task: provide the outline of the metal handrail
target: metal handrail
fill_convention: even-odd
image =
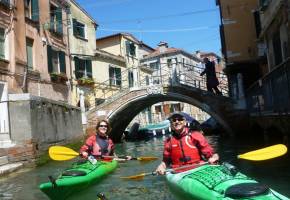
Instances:
[[[153,70],[151,73],[148,85],[148,79],[144,78],[138,81],[137,84],[132,87],[131,88],[128,82],[128,72],[133,68],[129,68],[121,72],[121,86],[112,86],[109,79],[101,83],[95,83],[94,92],[96,99],[104,99],[104,103],[108,103],[115,100],[131,90],[129,89],[132,88],[137,89],[143,87],[150,87],[153,85],[173,85],[173,79],[176,78],[178,82],[176,83],[186,85],[203,90],[207,90],[206,83],[206,77],[200,75],[204,68],[188,64],[179,62],[171,64],[169,67],[168,63],[159,63],[159,69]],[[221,90],[224,96],[228,96],[227,78],[225,74],[217,71],[217,77],[220,83],[219,87]],[[176,72],[175,77],[174,76],[172,68],[174,64],[176,68]],[[91,110],[96,106],[93,102]],[[187,68],[187,70],[181,69],[179,68]],[[101,94],[97,95],[98,92],[99,94],[102,89]],[[128,84],[122,84],[126,82]],[[124,74],[127,73],[127,75]]]

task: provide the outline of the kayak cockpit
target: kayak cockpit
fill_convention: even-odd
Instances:
[[[226,189],[225,194],[226,197],[229,197],[234,199],[247,198],[255,196],[264,195],[268,194],[270,191],[269,187],[259,183],[242,183],[234,185]]]

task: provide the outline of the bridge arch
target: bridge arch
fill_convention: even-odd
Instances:
[[[108,118],[112,126],[112,136],[113,140],[118,141],[122,135],[125,129],[128,125],[133,119],[136,115],[146,108],[156,103],[166,101],[178,101],[187,103],[195,106],[200,108],[205,111],[213,117],[223,126],[229,136],[234,134],[232,123],[228,120],[234,110],[234,102],[230,98],[222,96],[218,96],[203,90],[180,84],[176,86],[161,86],[158,88],[153,89],[152,93],[152,87],[145,87],[141,89],[131,90],[127,91],[125,94],[121,95],[115,101],[108,102],[92,111],[91,110],[91,114],[98,110],[106,111],[108,114],[104,117]],[[94,115],[88,115],[91,121],[97,121],[91,119],[98,116]]]

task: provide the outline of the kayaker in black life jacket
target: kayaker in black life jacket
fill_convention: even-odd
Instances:
[[[97,123],[96,130],[96,134],[91,136],[86,140],[85,145],[81,146],[80,153],[84,158],[88,158],[88,156],[93,156],[97,159],[101,158],[107,160],[113,160],[111,159],[120,160],[130,160],[132,156],[128,156],[124,159],[120,159],[115,155],[114,150],[114,144],[112,140],[108,137],[109,132],[110,134],[111,128],[109,122],[106,120],[102,120]]]

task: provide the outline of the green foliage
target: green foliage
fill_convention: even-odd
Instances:
[[[80,78],[77,80],[79,85],[89,86],[93,86],[95,82],[94,81],[92,78],[83,77],[81,78]]]

